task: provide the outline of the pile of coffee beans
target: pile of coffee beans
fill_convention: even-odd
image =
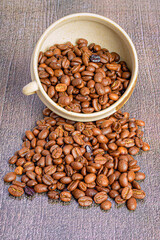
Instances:
[[[52,100],[62,107],[69,111],[72,111],[78,113],[88,113],[97,112],[108,107],[118,100],[125,91],[129,83],[131,75],[126,63],[124,61],[120,61],[120,57],[117,53],[113,52],[110,53],[106,48],[101,48],[101,46],[94,43],[88,44],[88,40],[80,38],[75,46],[70,42],[63,44],[56,44],[52,46],[45,52],[40,52],[38,60],[38,71],[40,80],[45,91]]]
[[[134,118],[129,118],[129,113],[119,111],[107,118],[93,122],[88,122],[84,123],[71,121],[58,116],[47,108],[43,110],[44,118],[36,122],[37,126],[31,131],[29,130],[25,132],[25,136],[23,140],[22,148],[18,151],[9,159],[9,163],[17,165],[14,172],[7,173],[4,177],[4,181],[13,183],[8,189],[10,194],[16,197],[20,197],[24,193],[29,196],[33,196],[36,193],[42,193],[47,192],[49,198],[55,200],[59,199],[64,202],[69,202],[72,196],[77,200],[80,206],[87,207],[91,205],[93,201],[97,204],[100,204],[101,209],[108,210],[111,208],[111,203],[108,199],[108,196],[113,199],[118,204],[126,203],[128,210],[135,210],[137,205],[137,199],[142,199],[146,196],[138,181],[145,179],[145,173],[139,172],[140,168],[137,164],[137,160],[130,156],[138,154],[140,150],[147,151],[150,149],[149,145],[142,140],[143,132],[139,127],[143,127],[145,123]],[[20,182],[16,180],[17,175],[22,177]]]

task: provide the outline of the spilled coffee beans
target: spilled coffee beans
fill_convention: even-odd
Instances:
[[[139,172],[140,168],[137,164],[137,160],[130,156],[136,154],[141,150],[149,150],[149,145],[142,140],[143,132],[139,127],[144,126],[144,122],[129,117],[129,113],[118,111],[111,116],[95,122],[88,122],[84,123],[71,121],[58,116],[47,108],[43,110],[44,118],[38,121],[36,127],[31,131],[26,131],[21,150],[16,152],[14,156],[9,159],[9,163],[16,165],[15,171],[8,173],[4,176],[4,181],[13,183],[8,189],[10,194],[16,197],[20,197],[24,193],[28,196],[32,196],[36,193],[47,193],[49,198],[55,200],[59,199],[64,202],[70,202],[72,196],[77,200],[80,206],[85,207],[92,205],[93,201],[100,206],[102,210],[110,210],[112,203],[108,200],[108,196],[113,199],[118,204],[126,204],[129,210],[135,210],[137,205],[136,199],[144,199],[145,193],[141,188],[138,182],[145,179],[145,173]],[[16,180],[17,175],[21,176],[21,182]],[[99,61],[97,56],[94,61]],[[50,56],[51,52],[46,55]]]

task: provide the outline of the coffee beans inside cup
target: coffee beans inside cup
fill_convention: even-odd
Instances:
[[[94,43],[88,44],[87,39],[78,39],[76,46],[69,42],[62,44],[56,44],[52,46],[45,52],[40,52],[38,60],[38,72],[40,80],[45,91],[52,100],[62,107],[69,111],[72,111],[78,113],[91,113],[100,111],[107,108],[118,100],[126,90],[130,81],[131,74],[125,61],[120,61],[120,57],[117,53],[113,52],[110,53],[106,48],[103,48],[99,45]]]
[[[47,108],[43,110],[44,118],[36,122],[37,125],[31,130],[26,131],[23,141],[22,148],[13,155],[9,160],[9,164],[15,164],[16,167],[14,172],[7,173],[4,177],[4,181],[12,184],[8,189],[9,193],[16,197],[21,197],[24,193],[28,196],[32,196],[36,193],[47,193],[49,198],[55,200],[59,199],[63,202],[67,202],[71,201],[72,196],[77,200],[80,206],[85,207],[92,205],[93,201],[100,206],[102,210],[109,210],[112,204],[109,200],[109,197],[115,201],[118,205],[126,203],[128,210],[135,210],[137,205],[137,199],[144,199],[145,193],[141,188],[138,181],[145,180],[145,174],[140,171],[141,167],[137,164],[137,160],[133,156],[139,153],[142,150],[147,152],[150,148],[148,144],[142,140],[143,132],[140,128],[146,124],[142,121],[129,117],[129,113],[119,111],[107,118],[93,122],[88,122],[84,123],[71,121],[58,116]],[[21,181],[16,180],[17,175],[21,177]]]

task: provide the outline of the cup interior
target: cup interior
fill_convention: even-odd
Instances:
[[[105,112],[108,113],[109,109],[114,108],[119,105],[128,94],[135,85],[138,69],[138,63],[136,51],[132,42],[124,30],[111,20],[95,14],[81,13],[83,14],[76,14],[70,15],[61,19],[57,21],[48,28],[41,37],[36,46],[34,53],[33,65],[34,65],[33,71],[36,78],[40,85],[40,80],[38,76],[37,66],[38,56],[40,51],[45,51],[51,46],[57,43],[64,43],[70,41],[75,45],[78,38],[83,38],[87,39],[89,43],[94,42],[102,47],[107,48],[111,52],[117,52],[120,56],[122,61],[126,61],[127,64],[131,72],[131,78],[130,83],[127,89],[124,94],[120,97],[118,101],[106,109],[99,112],[95,112],[90,114],[79,113],[69,112],[69,113],[70,115],[82,116],[86,118],[92,116],[92,117],[101,115],[101,112]],[[49,99],[56,108],[60,108],[64,112],[68,112],[68,111],[62,108],[55,103],[50,99]],[[40,90],[45,96],[45,98],[49,98],[41,86],[40,86]]]

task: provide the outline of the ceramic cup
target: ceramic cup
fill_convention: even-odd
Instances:
[[[130,97],[133,91],[136,84],[138,71],[138,60],[136,51],[134,46],[130,38],[127,34],[121,27],[111,20],[105,17],[96,14],[88,13],[79,13],[66,16],[53,23],[42,35],[36,45],[31,59],[31,77],[32,81],[23,88],[23,93],[26,95],[30,95],[36,93],[45,105],[54,112],[59,115],[67,119],[84,122],[91,121],[95,121],[109,116],[121,108],[127,101]],[[128,87],[123,95],[113,104],[109,107],[101,111],[88,114],[71,112],[66,110],[58,105],[51,99],[49,97],[42,87],[38,74],[37,68],[39,52],[41,51],[45,51],[51,46],[57,43],[64,43],[70,41],[75,45],[77,38],[83,38],[87,39],[89,43],[95,42],[97,44],[101,45],[101,47],[107,48],[111,52],[117,52],[120,56],[122,61],[125,60],[131,72],[131,79]]]

